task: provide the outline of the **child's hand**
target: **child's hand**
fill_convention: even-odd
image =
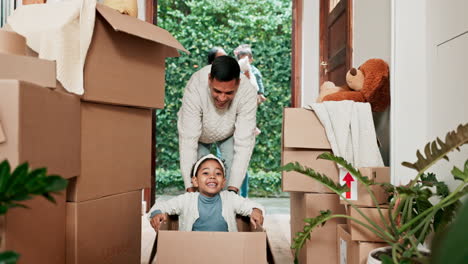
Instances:
[[[150,221],[150,222],[152,226],[155,230],[155,231],[159,231],[160,226],[162,221],[166,222],[167,220],[167,214],[163,213],[164,214],[158,214],[153,217]]]
[[[263,225],[263,223],[264,219],[263,214],[261,210],[257,208],[254,208],[250,216],[250,221],[251,223],[254,227],[254,229],[257,229],[257,225],[259,227]]]

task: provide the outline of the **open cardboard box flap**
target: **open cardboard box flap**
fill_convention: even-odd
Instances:
[[[180,56],[176,50],[180,50],[188,54],[190,54],[169,32],[163,29],[148,23],[127,15],[121,15],[118,11],[106,6],[100,4],[96,4],[96,9],[111,26],[117,31],[121,31],[150,41],[159,43],[169,47],[174,48],[174,52],[166,55],[170,57],[175,57]]]

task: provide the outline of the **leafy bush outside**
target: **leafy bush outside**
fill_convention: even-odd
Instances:
[[[281,197],[287,194],[281,192],[281,174],[277,172],[268,172],[261,171],[257,172],[250,172],[249,183],[249,197]],[[157,169],[156,186],[156,191],[158,195],[163,194],[168,194],[175,195],[184,193],[184,184],[179,170],[173,170]]]
[[[165,108],[157,111],[157,180],[160,185],[157,190],[163,186],[170,185],[178,186],[183,185],[179,170],[179,152],[177,126],[177,113],[180,107],[184,88],[191,75],[206,64],[208,50],[214,46],[221,46],[233,57],[233,49],[244,43],[251,44],[254,55],[254,65],[262,72],[267,100],[260,106],[257,113],[257,126],[263,131],[258,137],[249,168],[253,173],[252,180],[258,175],[273,175],[280,165],[281,149],[281,137],[282,115],[283,108],[290,105],[291,59],[291,0],[245,0],[241,1],[227,0],[202,0],[182,1],[160,0],[158,10],[158,26],[168,30],[191,54],[182,54],[177,58],[169,58],[166,62],[166,89]],[[258,182],[273,186],[276,176]],[[165,175],[171,175],[167,180]]]

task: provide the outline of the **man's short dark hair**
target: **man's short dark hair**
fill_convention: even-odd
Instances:
[[[239,80],[240,76],[240,68],[238,62],[233,58],[229,56],[219,56],[213,61],[210,74],[211,78],[221,82],[225,82],[233,80]]]

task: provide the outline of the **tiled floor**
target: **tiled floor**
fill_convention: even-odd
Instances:
[[[265,218],[264,227],[267,232],[275,262],[278,264],[286,264],[293,263],[293,259],[290,248],[290,227],[289,202],[289,198],[254,198],[254,200],[262,204],[266,208],[267,214]],[[148,264],[149,257],[155,237],[155,233],[147,220],[142,217],[142,243],[141,264]]]

